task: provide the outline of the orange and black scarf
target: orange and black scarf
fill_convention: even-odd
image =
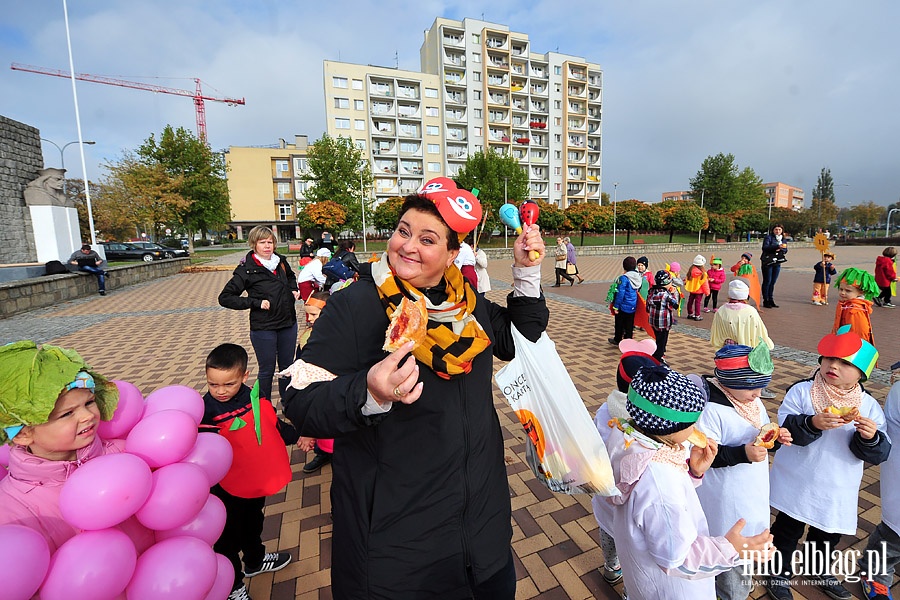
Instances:
[[[477,295],[471,286],[467,286],[459,269],[453,264],[444,272],[447,299],[439,305],[435,305],[425,296],[429,318],[426,339],[414,349],[413,354],[417,360],[431,368],[438,376],[446,379],[470,372],[474,358],[490,346],[490,338],[474,317]],[[422,297],[423,293],[395,275],[388,263],[387,257],[384,253],[378,260],[372,263],[372,275],[386,313],[390,317],[405,296],[414,301]]]

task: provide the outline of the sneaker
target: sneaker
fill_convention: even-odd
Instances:
[[[773,301],[775,300],[770,300],[769,305],[770,308],[781,308]]]
[[[889,588],[883,584],[862,577],[860,581],[864,596],[868,600],[893,600],[893,598]]]
[[[104,296],[106,295],[106,291],[104,290],[100,290],[99,293],[99,295]]]
[[[763,388],[760,393],[760,398],[765,399],[773,399],[778,395],[767,388]]]
[[[623,577],[622,571],[621,567],[615,569],[611,569],[604,565],[600,570],[603,577],[605,581],[611,585],[617,584]]]
[[[712,310],[706,307],[705,307],[701,310],[705,313],[710,313],[711,311]]]
[[[764,585],[769,596],[775,600],[793,600],[793,596],[789,582],[786,578],[778,577],[772,577],[769,579],[765,580]]]
[[[813,301],[813,304],[819,306],[823,305],[822,304],[822,302],[818,301]]]
[[[279,571],[288,565],[292,559],[290,554],[286,552],[280,552],[276,553],[266,553],[260,565],[256,568],[248,568],[245,564],[244,577],[249,578],[262,573]]]
[[[316,454],[313,459],[304,465],[302,471],[307,474],[313,473],[321,469],[322,467],[331,462],[332,458],[331,454],[325,453],[321,454]]]
[[[614,338],[608,338],[608,343],[615,346],[618,346],[619,341],[618,343]]]
[[[227,600],[251,600],[251,599],[247,591],[246,586],[242,584],[240,587],[232,591],[227,598]]]
[[[694,318],[695,321],[702,321],[703,319],[703,317],[702,316],[698,314],[699,315],[695,315]]]
[[[890,302],[883,303],[882,307],[893,308],[896,306],[894,304]]]
[[[824,575],[819,577],[819,578],[815,584],[815,586],[828,596],[836,600],[851,600],[853,597],[851,593],[832,575]]]

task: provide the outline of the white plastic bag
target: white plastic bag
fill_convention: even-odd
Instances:
[[[526,444],[526,460],[539,481],[555,492],[570,494],[584,493],[608,496],[618,495],[605,445],[551,340],[544,332],[536,343],[532,343],[512,326],[512,333],[516,350],[516,357],[496,373],[495,379],[504,396],[519,418],[529,439]]]

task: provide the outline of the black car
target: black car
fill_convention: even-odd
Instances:
[[[178,258],[189,257],[189,251],[179,248],[174,248],[168,247],[152,242],[129,242],[130,245],[149,250],[155,250],[163,252],[164,258]]]
[[[167,258],[162,250],[141,248],[133,244],[124,242],[102,242],[101,244],[105,251],[107,261],[120,260],[141,260],[145,262],[150,262]]]

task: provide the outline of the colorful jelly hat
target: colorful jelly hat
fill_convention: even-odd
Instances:
[[[854,267],[850,267],[841,272],[833,287],[839,287],[841,282],[844,281],[858,288],[864,295],[867,300],[870,300],[881,293],[881,291],[875,280],[874,276],[865,270]]]
[[[876,364],[879,354],[874,346],[861,338],[856,332],[852,332],[849,324],[841,327],[833,334],[829,334],[823,337],[818,344],[817,350],[821,357],[831,357],[838,358],[847,362],[858,368],[862,373],[861,381],[867,380]]]
[[[475,194],[467,190],[459,189],[453,180],[445,177],[439,177],[428,181],[417,190],[417,194],[433,201],[441,216],[450,229],[464,236],[475,229],[481,221],[482,215],[482,207]]]
[[[744,345],[725,345],[715,353],[715,376],[720,383],[729,389],[759,389],[767,387],[770,383],[774,367],[767,344],[762,341],[754,348]]]

